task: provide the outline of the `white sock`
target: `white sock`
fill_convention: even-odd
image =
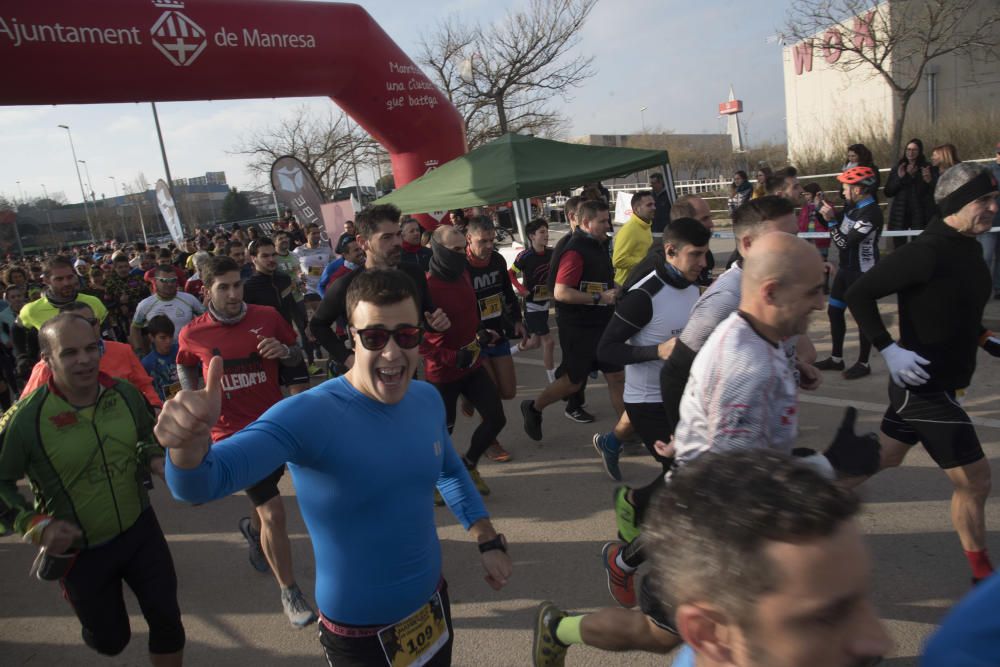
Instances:
[[[521,349],[519,343],[515,343],[515,344],[510,345],[510,356],[513,356],[521,352]]]
[[[615,564],[625,572],[629,574],[635,572],[637,568],[632,567],[626,564],[623,560],[622,556],[623,550],[620,550],[615,559]]]
[[[546,369],[546,373],[548,381],[550,384],[555,382],[556,380],[555,370],[553,368],[552,370]]]
[[[844,358],[831,355],[831,360],[836,363],[842,362]]]

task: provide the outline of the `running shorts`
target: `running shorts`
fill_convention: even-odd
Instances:
[[[939,392],[917,393],[901,387],[890,381],[889,392],[889,406],[884,414],[881,429],[887,436],[911,446],[920,442],[940,468],[947,469],[968,465],[984,458],[984,453],[971,419],[955,399],[955,392]]]
[[[377,634],[379,627],[371,628],[352,626],[335,621],[330,624],[336,626],[341,633],[335,633],[322,618],[318,625],[320,642],[323,647],[328,664],[334,667],[368,667],[388,664],[384,650]],[[440,593],[444,617],[449,633],[449,639],[425,665],[429,667],[447,667],[451,665],[451,659],[454,635],[448,594],[447,583],[443,580],[437,592]]]
[[[511,353],[511,345],[508,339],[504,338],[495,344],[490,346],[482,347],[481,352],[482,356],[489,358],[509,357]]]
[[[676,624],[672,607],[661,600],[655,589],[653,574],[648,574],[641,579],[638,594],[640,609],[654,624],[672,634],[678,635]]]
[[[602,327],[565,326],[557,321],[560,345],[562,355],[557,377],[566,374],[574,385],[582,383],[592,371],[600,371],[604,373],[622,372],[624,367],[599,361],[596,352],[603,331]]]
[[[284,386],[292,386],[306,384],[310,384],[310,376],[306,362],[304,360],[295,366],[289,366],[279,365],[279,383]]]
[[[530,334],[541,335],[545,335],[550,333],[549,322],[549,312],[547,311],[525,311],[524,316],[525,327]]]
[[[255,507],[259,507],[280,494],[278,484],[285,471],[285,465],[282,465],[265,478],[245,490],[246,495],[248,496]]]

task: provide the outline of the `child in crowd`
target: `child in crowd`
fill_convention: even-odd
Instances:
[[[178,346],[174,339],[175,325],[166,315],[158,315],[150,319],[146,327],[146,331],[151,343],[151,351],[141,361],[144,368],[153,380],[154,387],[161,399],[165,401],[169,399],[180,390],[176,364]]]

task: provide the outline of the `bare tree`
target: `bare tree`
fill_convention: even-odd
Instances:
[[[810,59],[812,48],[820,48],[823,56],[832,67],[845,71],[868,71],[874,76],[880,76],[891,88],[898,110],[893,126],[892,138],[893,154],[898,155],[900,151],[907,108],[923,77],[928,64],[935,59],[948,54],[963,55],[978,59],[996,58],[1000,37],[1000,6],[993,0],[913,0],[876,3],[872,0],[795,0],[785,28],[786,36],[801,43],[794,48],[808,50]]]
[[[492,24],[465,24],[455,17],[442,22],[433,34],[423,39],[419,60],[429,72],[430,76],[458,109],[465,121],[469,147],[475,147],[508,132],[528,132],[542,136],[561,136],[569,122],[548,104],[557,96],[568,101],[570,91],[594,74],[591,57],[569,54],[579,42],[579,33],[597,0],[531,0],[526,10],[508,13],[502,20]]]
[[[232,150],[233,154],[245,155],[251,158],[247,168],[258,177],[260,183],[270,183],[271,166],[278,157],[291,155],[303,162],[310,170],[326,195],[330,196],[346,183],[354,181],[355,168],[368,165],[376,154],[377,143],[356,124],[351,123],[344,113],[331,110],[325,115],[312,112],[307,106],[301,106],[273,126],[256,131],[246,137]]]

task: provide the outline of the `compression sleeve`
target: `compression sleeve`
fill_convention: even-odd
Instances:
[[[878,299],[899,292],[908,287],[923,284],[930,280],[934,270],[935,260],[932,248],[913,243],[908,243],[884,258],[871,269],[863,274],[848,290],[845,299],[852,314],[858,323],[861,330],[880,351],[890,345],[893,340],[882,319],[878,309]]]
[[[437,483],[437,487],[449,508],[466,530],[478,521],[489,516],[482,499],[470,477],[464,464],[454,448],[446,427],[443,423],[441,441],[444,447],[444,460],[441,473]]]
[[[665,412],[669,421],[672,433],[679,421],[679,410],[682,397],[696,353],[678,339],[670,355],[660,370],[661,394]]]
[[[620,366],[655,360],[659,357],[658,345],[636,346],[626,343],[629,339],[647,325],[652,318],[652,303],[648,293],[637,289],[628,292],[617,302],[614,316],[605,328],[597,348],[597,356],[603,362]]]
[[[335,333],[332,328],[339,318],[345,315],[346,309],[346,289],[352,281],[349,277],[357,274],[355,272],[337,281],[324,293],[322,301],[314,316],[309,323],[309,328],[318,342],[327,350],[332,358],[341,364],[345,363],[351,353]]]
[[[226,496],[248,487],[263,479],[284,463],[296,461],[299,449],[299,442],[289,431],[271,421],[256,421],[230,437],[213,444],[199,467],[192,469],[182,469],[174,466],[167,456],[166,479],[172,493],[177,500],[194,503],[203,503]]]

